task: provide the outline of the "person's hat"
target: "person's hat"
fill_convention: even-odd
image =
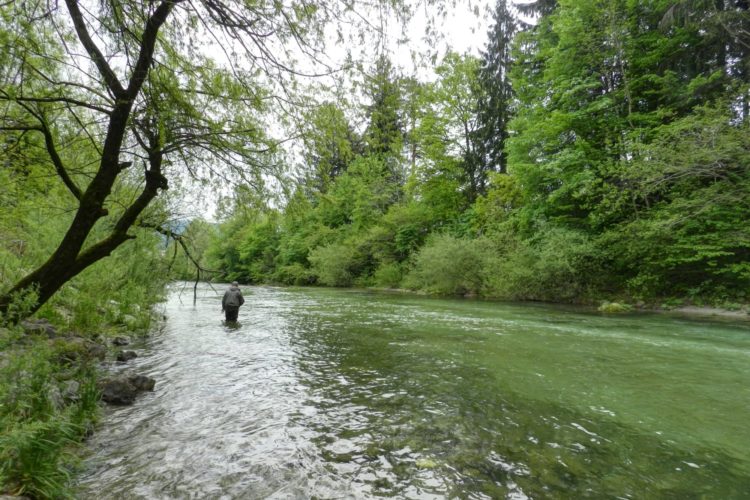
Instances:
[[[236,281],[233,281],[232,284],[233,286],[237,286],[240,284]]]

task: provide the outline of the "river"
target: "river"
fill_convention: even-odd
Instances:
[[[141,396],[132,407],[107,407],[98,430],[90,440],[78,488],[80,498],[104,499],[405,498],[750,498],[750,325],[701,321],[657,315],[606,316],[563,307],[440,299],[352,290],[245,287],[246,300],[236,328],[221,324],[219,287],[199,286],[197,303],[193,306],[192,289],[175,285],[165,306],[166,324],[149,338],[127,368],[156,378],[156,391]]]

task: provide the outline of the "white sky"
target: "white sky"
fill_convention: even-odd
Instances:
[[[445,17],[437,21],[436,29],[439,33],[441,38],[436,47],[439,61],[449,49],[460,54],[470,53],[477,56],[486,43],[490,20],[488,14],[489,10],[494,4],[494,0],[458,0],[455,5],[448,7]],[[427,25],[427,14],[424,7],[416,12],[409,25],[407,33],[411,41],[407,46],[400,45],[394,43],[398,33],[391,37],[391,49],[394,55],[394,63],[406,70],[412,66],[411,55],[412,51],[428,54],[431,50],[424,38],[425,29]]]

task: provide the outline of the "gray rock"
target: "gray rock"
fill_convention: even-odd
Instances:
[[[67,337],[52,340],[50,345],[55,348],[60,350],[60,361],[67,363],[76,363],[81,361],[95,359],[104,360],[106,356],[106,348],[102,345],[82,337]]]
[[[144,391],[154,391],[155,381],[153,378],[141,375],[132,375],[127,377],[123,376],[113,379],[103,380],[100,384],[100,388],[102,392],[102,400],[108,403],[118,405],[129,405],[133,403],[137,394]]]
[[[123,336],[117,336],[112,339],[112,344],[118,346],[125,346],[130,344],[130,338]]]
[[[103,361],[106,357],[107,350],[105,346],[96,342],[89,342],[87,345],[87,350],[88,354],[91,359],[97,359]]]
[[[78,401],[80,398],[80,383],[75,380],[67,380],[63,385],[62,391],[61,391],[63,399],[68,402]]]
[[[129,376],[128,381],[137,389],[141,391],[153,391],[155,386],[155,380],[150,377],[142,375]]]
[[[125,362],[129,361],[138,357],[136,353],[133,351],[125,350],[127,351],[119,351],[116,356],[116,360],[119,362]]]
[[[55,327],[51,325],[49,321],[45,319],[28,319],[21,322],[20,325],[26,334],[43,334],[48,336],[48,338],[53,338],[57,336],[57,331]]]
[[[50,386],[47,392],[47,398],[52,406],[56,411],[60,411],[64,406],[64,400],[60,390],[57,386]]]
[[[133,403],[137,394],[137,390],[134,385],[124,378],[118,378],[120,379],[105,380],[102,384],[102,400],[108,403],[116,405],[129,405]]]

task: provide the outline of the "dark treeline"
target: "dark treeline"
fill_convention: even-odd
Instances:
[[[399,76],[386,58],[379,59],[367,78],[365,117],[367,126],[357,131],[348,111],[330,102],[310,112],[304,152],[304,174],[281,210],[239,196],[231,214],[203,244],[207,266],[225,270],[226,278],[245,282],[413,288],[440,294],[468,294],[511,299],[578,301],[618,298],[649,301],[669,297],[717,303],[744,301],[750,284],[750,231],[746,222],[750,211],[750,57],[750,18],[747,1],[721,0],[699,1],[651,0],[647,2],[582,0],[538,1],[517,6],[498,0],[482,57],[448,54],[437,67],[437,80],[429,83]]]

